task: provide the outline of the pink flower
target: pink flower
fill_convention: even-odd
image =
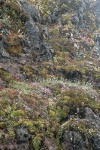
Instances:
[[[39,83],[36,82],[32,82],[32,85],[35,86]]]
[[[51,90],[49,88],[43,87],[42,89],[41,87],[41,92],[48,95],[51,95]]]

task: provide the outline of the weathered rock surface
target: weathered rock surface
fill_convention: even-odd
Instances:
[[[88,119],[90,123],[95,125],[97,129],[100,129],[100,117],[94,113],[91,109],[92,108],[85,108],[85,112],[86,110],[85,114],[87,121]]]
[[[18,39],[22,42],[16,43],[15,43],[12,45],[9,43],[7,43],[7,38],[9,35],[9,31],[6,27],[5,29],[1,28],[2,32],[2,36],[1,47],[2,51],[4,48],[6,51],[6,47],[10,49],[12,48],[11,46],[22,46],[24,53],[29,53],[31,50],[31,53],[34,53],[35,57],[35,59],[39,61],[46,60],[50,60],[52,59],[52,55],[51,51],[52,49],[50,45],[44,37],[44,36],[46,37],[44,29],[42,27],[41,22],[41,18],[39,12],[39,11],[35,6],[31,4],[27,1],[23,1],[17,0],[19,1],[15,1],[19,10],[18,11],[23,14],[22,18],[19,18],[21,22],[23,22],[23,18],[25,18],[23,27],[24,29],[24,37],[20,40],[20,38]],[[7,3],[7,5],[5,1],[5,7],[9,7],[10,5],[10,3],[13,3],[14,6],[14,2],[13,1],[9,3]],[[8,54],[3,52],[2,57],[6,57],[5,58],[9,56]],[[38,26],[38,24],[40,26],[40,30]],[[11,18],[12,20],[14,19],[12,18]],[[5,11],[4,13],[6,13]],[[43,60],[42,58],[43,56]]]
[[[65,150],[69,149],[67,150],[87,150],[86,142],[80,133],[75,131],[65,131],[63,137],[63,149]]]
[[[93,136],[93,146],[94,150],[99,150],[100,148],[100,132],[98,132],[98,134]]]

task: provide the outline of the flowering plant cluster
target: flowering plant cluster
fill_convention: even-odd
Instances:
[[[88,37],[84,36],[82,38],[82,42],[83,42],[88,46],[92,46],[94,43],[94,41]]]
[[[36,82],[32,82],[33,87],[34,86],[38,85],[38,83]]]
[[[41,92],[48,95],[51,95],[51,90],[49,88],[43,87],[42,89],[41,87]]]

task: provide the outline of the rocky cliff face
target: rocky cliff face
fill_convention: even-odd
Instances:
[[[43,59],[44,60],[48,60],[52,59],[51,48],[49,44],[48,42],[47,44],[45,29],[44,27],[43,29],[40,22],[41,18],[39,11],[36,6],[31,5],[28,1],[22,1],[18,0],[20,1],[12,1],[12,6],[10,5],[11,3],[10,1],[1,2],[2,23],[1,29],[2,35],[2,47],[1,47],[3,50],[1,53],[1,55],[9,56],[9,53],[14,56],[18,55],[19,56],[22,54],[29,54],[30,52],[34,54],[36,58],[32,57],[35,59],[39,61]],[[16,52],[17,50],[14,50],[14,45],[16,49],[16,46],[20,46],[18,52]],[[7,50],[6,54],[4,54],[4,51],[4,50],[8,49]],[[2,26],[6,23],[6,27]],[[11,12],[9,14],[9,11],[13,11]],[[10,42],[11,38],[13,38],[12,41],[11,40]],[[8,25],[7,22],[7,21],[9,21]],[[19,22],[18,23],[18,24],[15,23]],[[8,17],[10,18],[5,18]],[[12,42],[14,43],[9,43]],[[11,50],[12,48],[12,52]]]
[[[97,0],[94,5],[94,13],[96,17],[96,22],[98,30],[97,29],[95,41],[94,51],[93,52],[97,55],[98,55],[100,61],[100,8],[99,10],[100,6],[100,1]]]
[[[89,0],[58,0],[54,1],[50,0],[46,1],[28,0],[0,0],[0,8],[1,18],[0,31],[1,29],[0,38],[0,113],[0,149],[15,150],[100,150],[100,34],[99,19],[100,13],[99,4],[99,0],[95,1]]]

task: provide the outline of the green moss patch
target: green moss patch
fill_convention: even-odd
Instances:
[[[0,79],[1,77],[3,81],[4,80],[8,85],[12,80],[12,76],[9,72],[2,68],[0,68]]]

